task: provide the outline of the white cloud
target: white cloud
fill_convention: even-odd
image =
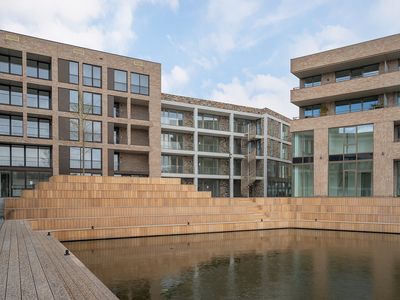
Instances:
[[[182,87],[188,83],[190,79],[189,74],[189,70],[178,66],[174,66],[174,68],[172,69],[170,74],[167,74],[163,73],[162,76],[162,92],[167,93],[169,93],[179,91]]]
[[[306,28],[303,33],[293,38],[294,42],[290,47],[291,51],[291,57],[297,57],[307,55],[340,47],[359,42],[360,38],[352,31],[339,25],[334,26],[332,25],[326,25],[328,26],[323,26],[321,31],[317,32],[312,36]]]
[[[400,1],[396,0],[378,0],[370,7],[368,21],[372,23],[376,26],[377,25],[380,30],[385,30],[385,34],[394,34],[399,32],[400,28],[400,20],[398,12],[400,11]],[[383,16],[379,18],[376,16]]]
[[[297,84],[293,79],[285,78],[277,78],[269,74],[265,75],[260,74],[253,76],[247,81],[243,83],[235,76],[230,84],[219,83],[217,86],[218,89],[214,89],[209,97],[212,100],[222,102],[254,107],[262,108],[266,107],[290,118],[298,115],[298,108],[290,103],[290,89]]]
[[[126,54],[130,45],[138,38],[133,29],[134,16],[138,3],[146,1],[150,1],[154,4],[169,5],[172,10],[177,11],[179,4],[179,0],[125,0],[117,1],[95,0],[87,0],[83,1],[79,0],[60,1],[48,0],[20,0],[16,1],[9,1],[4,5],[0,11],[0,28],[11,31],[80,46],[92,48],[99,50],[105,50],[122,54]]]
[[[206,69],[210,69],[215,65],[217,65],[217,62],[214,56],[212,61],[204,57],[199,57],[201,58],[193,58],[192,61]]]
[[[268,13],[263,19],[259,19],[255,22],[255,26],[265,26],[274,24],[295,16],[307,10],[312,9],[316,7],[327,0],[305,0],[301,1],[297,0],[282,0],[280,4],[275,11]]]
[[[202,87],[203,89],[208,87],[211,86],[212,82],[212,80],[210,79],[206,79],[208,80],[203,80]]]

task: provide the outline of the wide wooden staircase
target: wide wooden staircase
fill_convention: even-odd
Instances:
[[[51,177],[49,182],[37,183],[34,190],[23,190],[19,199],[14,198],[6,199],[5,208],[5,219],[26,219],[33,230],[44,230],[52,233],[61,240],[74,240],[136,236],[157,235],[202,232],[231,231],[240,227],[239,223],[251,223],[265,221],[269,218],[252,200],[246,199],[212,198],[210,192],[197,192],[195,185],[180,185],[180,179],[154,178],[100,177],[59,175]]]

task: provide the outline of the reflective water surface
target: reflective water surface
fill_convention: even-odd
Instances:
[[[400,299],[400,235],[288,229],[275,230],[155,237],[76,242],[65,242],[64,244],[110,289],[121,299],[364,299]]]

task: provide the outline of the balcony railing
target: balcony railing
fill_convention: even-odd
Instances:
[[[385,105],[383,104],[379,104],[372,106],[368,109],[360,110],[362,109],[352,110],[343,110],[338,113],[337,114],[335,110],[331,111],[329,111],[325,113],[314,113],[311,115],[306,116],[302,117],[293,117],[293,120],[304,119],[309,118],[322,117],[327,116],[338,115],[343,114],[356,112],[373,110],[380,109],[396,107],[400,106],[398,103],[393,103],[395,104],[389,104]]]
[[[220,148],[219,145],[205,145],[199,144],[198,147],[198,151],[211,152],[219,153],[220,152]]]
[[[163,149],[180,150],[184,150],[184,143],[182,142],[174,142],[162,141],[161,144],[161,148]]]
[[[220,174],[220,169],[217,167],[199,167],[198,172],[199,174],[212,175],[226,175],[224,174]]]
[[[161,172],[164,173],[175,173],[184,174],[184,170],[185,171],[183,166],[179,166],[166,165],[162,165],[161,168]]]

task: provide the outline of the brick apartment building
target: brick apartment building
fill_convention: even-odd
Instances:
[[[400,34],[390,36],[345,47],[297,58],[291,60],[291,71],[300,81],[300,87],[291,90],[291,102],[299,107],[300,118],[291,122],[291,131],[293,135],[293,196],[298,197],[307,196],[324,197],[388,197],[400,195],[399,173],[400,149],[399,137],[400,111],[399,102],[400,82]]]
[[[161,64],[54,42],[4,31],[0,31],[0,163],[1,197],[19,196],[21,190],[32,188],[38,181],[46,181],[50,176],[60,174],[82,174],[83,163],[86,175],[109,176],[180,177],[183,183],[196,184],[199,190],[211,190],[214,196],[241,196],[244,176],[247,181],[247,195],[258,196],[291,196],[291,138],[289,132],[289,119],[268,109],[258,109],[165,94],[161,94]],[[79,91],[83,96],[83,107],[90,107],[90,114],[85,122],[85,160],[82,154],[82,137],[77,131],[77,117],[74,111],[79,99]],[[244,173],[241,166],[245,157],[249,162]],[[254,171],[252,179],[246,176]]]

